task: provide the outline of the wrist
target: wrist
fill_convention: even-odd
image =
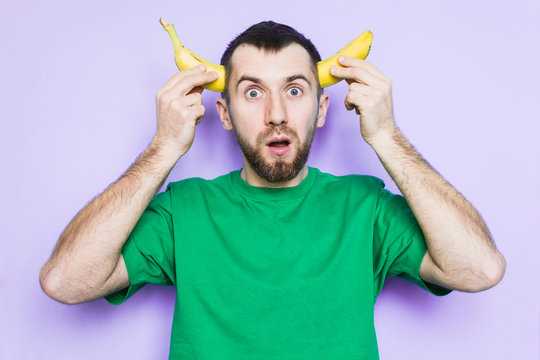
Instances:
[[[399,138],[401,134],[398,128],[394,125],[393,125],[385,129],[380,129],[377,133],[370,137],[365,139],[368,144],[372,147],[374,151],[378,153],[381,150],[390,148],[394,145],[399,142]]]
[[[152,155],[158,157],[162,162],[169,163],[173,165],[185,154],[185,152],[179,151],[173,147],[169,144],[155,137],[154,137],[147,148],[145,152]]]

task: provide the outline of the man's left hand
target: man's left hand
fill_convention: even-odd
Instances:
[[[391,87],[391,80],[382,73],[373,65],[367,61],[345,55],[341,55],[338,61],[344,67],[334,66],[331,69],[331,74],[337,77],[345,79],[349,85],[349,92],[345,99],[345,107],[349,110],[355,109],[356,113],[360,115],[360,127],[363,138],[370,144],[377,137],[381,135],[387,135],[395,130],[395,125],[393,113],[393,105]]]

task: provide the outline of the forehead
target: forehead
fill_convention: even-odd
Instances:
[[[260,78],[271,77],[279,74],[286,76],[302,73],[307,77],[312,77],[314,81],[315,75],[314,71],[316,71],[309,53],[301,46],[295,43],[293,43],[276,52],[264,49],[260,49],[252,45],[246,44],[242,44],[235,49],[231,57],[231,72],[230,76],[231,80],[236,79],[243,75],[247,75],[256,76]]]

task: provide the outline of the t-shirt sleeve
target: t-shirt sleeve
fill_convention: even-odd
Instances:
[[[162,285],[172,285],[176,284],[174,257],[174,241],[173,224],[171,208],[171,189],[170,183],[165,192],[155,195],[145,210],[123,246],[122,253],[126,266],[130,283],[130,287],[105,296],[106,300],[113,304],[120,304],[124,302],[147,283]]]
[[[414,283],[435,295],[440,296],[449,294],[452,290],[424,281],[420,276],[420,267],[427,248],[423,233],[418,223],[404,197],[400,195],[393,194],[384,188],[384,184],[381,180],[378,192],[375,217],[373,250],[374,254],[374,283],[375,297],[379,294],[386,278],[392,276],[397,276]]]

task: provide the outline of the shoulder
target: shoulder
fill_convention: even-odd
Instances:
[[[206,179],[199,177],[195,177],[183,179],[178,181],[170,182],[167,186],[166,191],[186,191],[198,189],[203,189],[217,187],[222,187],[226,186],[230,183],[231,177],[236,171],[231,172],[217,177],[212,179]]]
[[[232,176],[234,175],[235,171],[211,179],[206,179],[198,177],[187,178],[169,183],[165,191],[172,200],[174,202],[182,201],[186,204],[191,204],[204,198],[213,198],[227,196],[225,195],[231,193]]]
[[[317,178],[312,194],[319,202],[322,199],[349,207],[352,209],[370,209],[372,210],[376,208],[385,185],[383,181],[377,177],[369,175],[352,174],[344,175],[335,175],[315,169]]]
[[[173,213],[180,214],[186,219],[186,211],[196,214],[208,214],[210,209],[214,209],[221,207],[228,202],[233,193],[232,184],[232,177],[236,171],[233,171],[227,174],[211,179],[206,179],[198,177],[187,178],[169,183],[165,192],[170,204]]]
[[[309,169],[316,172],[319,186],[322,186],[329,189],[343,190],[344,189],[358,190],[375,191],[385,186],[384,182],[379,178],[374,176],[357,174],[340,175],[336,175],[320,171],[319,169],[313,168]]]

